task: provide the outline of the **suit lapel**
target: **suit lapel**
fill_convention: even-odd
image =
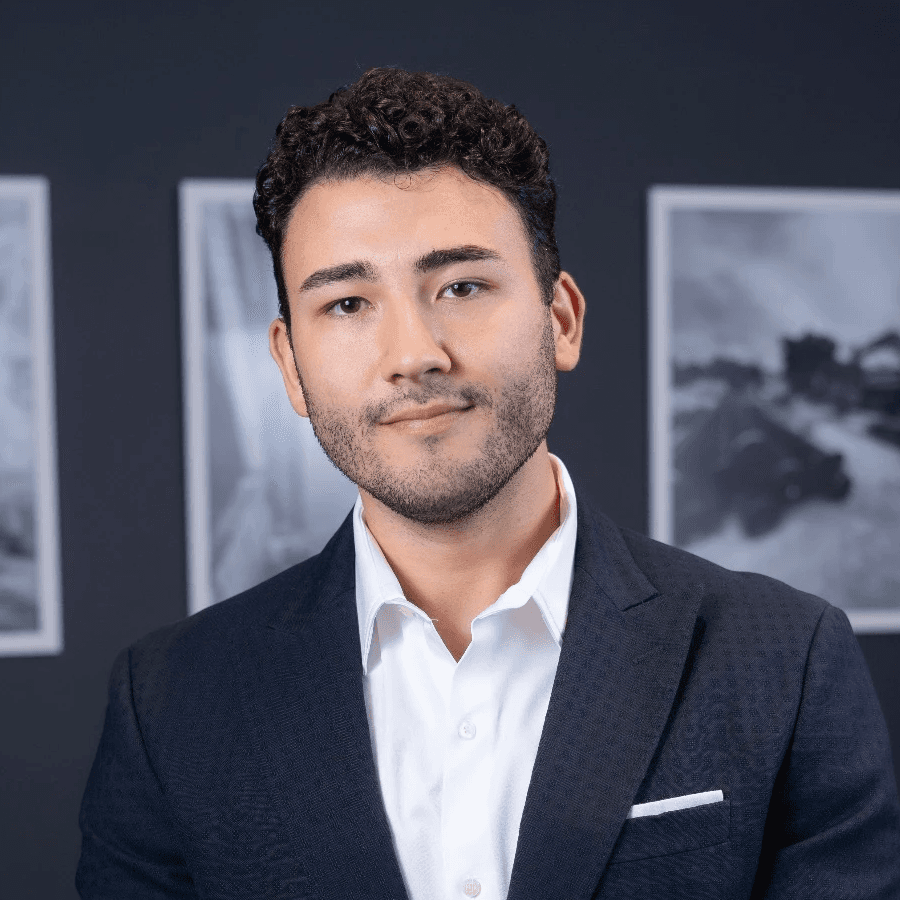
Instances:
[[[649,766],[666,721],[683,671],[696,617],[696,601],[686,597],[661,597],[636,565],[618,528],[605,517],[592,515],[580,502],[574,578],[560,659],[521,823],[508,900],[519,900],[539,896],[548,900],[587,900],[596,889],[634,797]]]
[[[272,801],[280,806],[281,817],[289,824],[290,851],[308,867],[321,895],[349,900],[406,899],[406,894],[382,800],[370,739],[362,686],[363,674],[356,621],[353,528],[349,516],[320,556],[306,564],[304,578],[280,576],[277,589],[285,594],[278,613],[267,625],[250,631],[238,655],[242,669],[239,678],[248,716],[254,727],[256,749],[270,780]]]

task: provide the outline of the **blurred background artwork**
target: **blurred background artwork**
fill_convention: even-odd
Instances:
[[[277,294],[269,252],[255,230],[256,222],[252,206],[253,180],[182,180],[179,192],[181,249],[184,395],[185,407],[189,606],[191,613],[238,593],[320,551],[352,507],[358,491],[327,459],[305,418],[298,416],[290,405],[279,370],[268,352],[268,326],[278,313]]]
[[[0,176],[0,656],[60,654],[63,644],[60,590],[55,420],[52,353],[53,339],[50,298],[49,187],[44,178]]]
[[[855,631],[900,631],[900,192],[655,187],[650,191],[651,518],[653,535],[731,569],[758,571],[827,599],[847,612]]]

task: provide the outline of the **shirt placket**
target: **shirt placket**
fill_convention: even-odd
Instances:
[[[497,862],[492,852],[491,783],[496,759],[497,675],[487,664],[491,634],[495,631],[494,623],[482,622],[475,629],[472,644],[463,659],[457,664],[450,691],[445,728],[446,745],[442,794],[442,839],[445,897],[449,900],[478,897],[482,900],[500,900]]]

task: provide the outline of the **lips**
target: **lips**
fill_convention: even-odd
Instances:
[[[382,420],[382,424],[390,424],[398,422],[428,420],[447,413],[463,411],[469,409],[471,405],[462,405],[450,403],[435,403],[412,407],[400,411],[386,419]]]

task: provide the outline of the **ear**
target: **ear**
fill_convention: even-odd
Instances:
[[[554,287],[554,293],[550,308],[556,347],[556,368],[560,371],[571,371],[576,366],[580,356],[585,308],[585,300],[575,281],[569,273],[562,271]]]
[[[269,328],[269,339],[270,353],[280,369],[288,396],[292,406],[299,415],[308,418],[309,416],[305,399],[299,377],[296,363],[286,323],[280,316],[272,322]]]

